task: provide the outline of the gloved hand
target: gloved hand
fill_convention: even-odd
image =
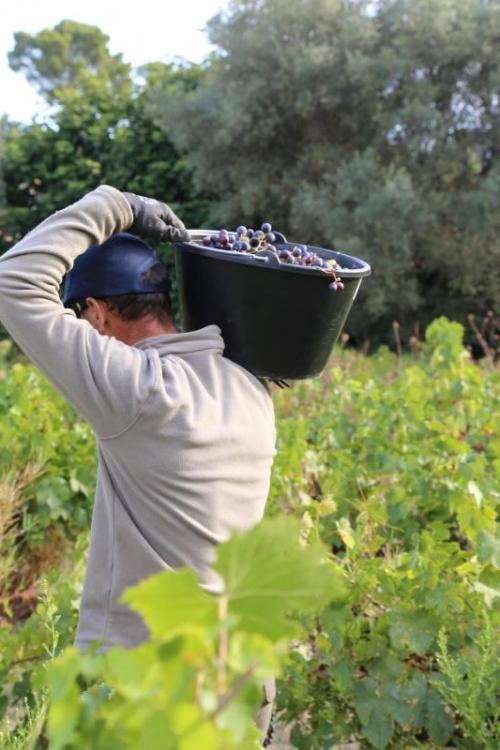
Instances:
[[[183,223],[166,204],[156,200],[127,192],[122,192],[131,206],[134,218],[130,231],[144,238],[149,238],[161,241],[189,241],[190,236]]]

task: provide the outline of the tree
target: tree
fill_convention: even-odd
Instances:
[[[89,95],[100,95],[104,94],[108,97],[120,96],[131,89],[130,66],[122,61],[122,54],[111,55],[108,49],[109,38],[97,27],[68,20],[64,20],[52,29],[46,29],[33,35],[21,31],[14,34],[15,46],[8,56],[10,66],[15,71],[23,71],[28,79],[48,101],[55,102],[65,98],[70,90]]]
[[[206,210],[206,198],[193,190],[190,171],[166,132],[155,124],[147,106],[150,81],[157,87],[186,79],[193,86],[202,73],[198,66],[149,65],[133,80],[129,66],[121,61],[121,55],[111,56],[107,49],[107,37],[96,27],[64,21],[52,30],[45,30],[33,36],[22,33],[16,34],[16,45],[10,56],[11,64],[18,70],[23,70],[54,107],[50,118],[42,124],[23,125],[5,121],[2,126],[4,147],[0,162],[5,190],[5,215],[0,226],[0,244],[5,248],[53,211],[79,198],[86,192],[103,183],[111,184],[119,189],[157,197],[167,201],[182,217],[189,226],[202,225]]]
[[[358,338],[388,339],[394,319],[399,319],[408,334],[418,320],[422,325],[440,313],[463,320],[469,311],[485,311],[498,302],[500,286],[500,216],[494,208],[500,200],[499,59],[494,53],[500,34],[500,5],[479,0],[381,0],[377,3],[345,0],[233,0],[228,11],[215,17],[209,25],[211,41],[218,46],[201,85],[188,96],[157,91],[153,101],[174,142],[188,154],[200,189],[217,190],[212,219],[220,224],[255,223],[267,218],[295,239],[358,254],[372,264],[374,276],[363,285],[347,327]]]

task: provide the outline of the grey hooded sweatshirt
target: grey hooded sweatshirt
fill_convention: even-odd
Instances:
[[[193,332],[153,336],[130,346],[98,332],[61,304],[58,291],[63,278],[81,252],[132,226],[133,216],[128,202],[118,190],[103,185],[74,204],[50,216],[0,258],[0,320],[20,347],[92,426],[97,438],[98,474],[89,553],[76,640],[81,649],[97,638],[107,647],[118,645],[132,647],[149,636],[140,618],[117,600],[126,588],[155,572],[187,566],[198,572],[201,586],[212,592],[220,590],[220,582],[211,567],[216,545],[238,530],[245,530],[262,519],[269,487],[271,465],[275,452],[275,431],[272,401],[265,387],[248,372],[223,356],[224,344],[219,328],[214,324]],[[175,601],[158,602],[158,607],[175,607]]]

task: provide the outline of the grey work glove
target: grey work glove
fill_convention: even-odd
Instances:
[[[168,205],[159,201],[127,192],[122,192],[124,196],[130,204],[134,218],[130,231],[144,238],[149,238],[161,241],[189,241],[190,236],[183,223],[176,215]]]

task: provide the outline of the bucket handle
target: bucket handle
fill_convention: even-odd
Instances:
[[[274,266],[282,266],[278,258],[275,253],[269,250],[263,250],[253,254],[252,255],[253,258],[264,262]]]
[[[281,232],[275,231],[273,229],[273,235],[274,233],[276,239],[275,241],[280,244],[283,244],[287,242],[286,238],[285,237]]]

